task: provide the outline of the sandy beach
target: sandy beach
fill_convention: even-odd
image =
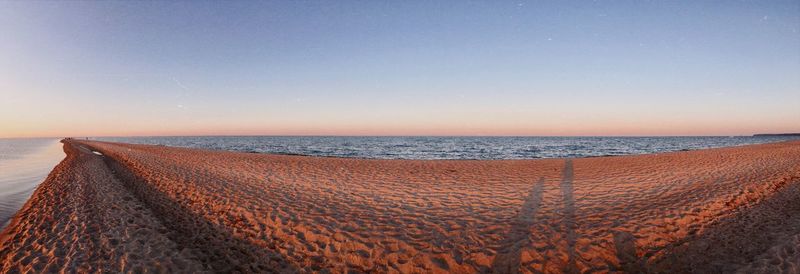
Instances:
[[[584,273],[588,272],[719,273],[800,273],[800,141],[645,155],[565,159],[513,160],[374,160],[243,153],[88,141],[64,140],[65,157],[0,234],[0,272],[90,271],[221,272],[291,272],[464,273]]]

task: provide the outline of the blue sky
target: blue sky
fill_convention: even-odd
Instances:
[[[0,136],[277,134],[286,135],[731,135],[800,130],[800,2],[794,1],[630,1],[476,2],[450,1],[188,2],[0,2],[0,109]]]

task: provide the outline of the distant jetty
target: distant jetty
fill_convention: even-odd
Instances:
[[[752,136],[757,137],[763,137],[780,136],[795,136],[800,137],[800,133],[779,133],[777,134],[755,134]]]

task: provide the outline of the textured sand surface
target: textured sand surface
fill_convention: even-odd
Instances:
[[[65,271],[72,272],[141,272],[146,269],[164,272],[191,272],[203,270],[191,252],[180,248],[165,235],[172,232],[159,222],[145,204],[138,201],[114,176],[101,159],[82,147],[65,145],[66,158],[53,170],[0,236],[0,272],[36,273]]]
[[[325,269],[334,272],[400,272],[405,273],[544,272],[548,273],[609,272],[798,273],[800,258],[800,142],[792,142],[648,155],[570,159],[465,161],[368,160],[253,154],[113,143],[69,141],[64,149],[69,154],[2,234],[0,257],[3,271],[50,267],[114,271],[145,267],[173,272],[205,270],[215,272],[313,272]]]

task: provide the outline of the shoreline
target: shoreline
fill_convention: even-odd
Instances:
[[[12,142],[0,143],[0,147],[6,147],[0,150],[0,186],[0,231],[8,224],[13,216],[26,202],[39,184],[45,180],[59,162],[66,156],[63,152],[63,145],[58,139],[42,138],[40,139],[22,139]],[[19,149],[8,150],[9,147],[15,147]]]
[[[697,148],[685,148],[679,149],[645,153],[614,154],[594,155],[570,157],[546,157],[518,158],[437,158],[430,159],[424,158],[385,158],[331,155],[318,155],[297,153],[267,152],[260,152],[253,150],[241,150],[214,148],[209,148],[182,146],[177,146],[160,144],[130,143],[113,141],[95,140],[85,140],[83,141],[111,143],[152,146],[199,150],[211,152],[224,152],[245,153],[265,155],[310,157],[365,160],[395,160],[418,161],[524,161],[550,159],[574,159],[591,158],[614,157],[649,155],[706,150],[730,148],[758,145],[799,142],[800,139],[780,140],[762,143],[748,144],[739,144],[726,146]],[[653,136],[656,137],[730,137],[728,136]],[[610,137],[629,138],[633,138],[650,137],[648,136],[612,136]],[[243,136],[246,137],[295,137],[293,136]],[[177,138],[186,136],[167,136],[167,138]],[[755,137],[753,136],[733,136],[734,138],[739,137]],[[503,137],[515,138],[517,136],[500,136]],[[221,137],[219,136],[198,136],[201,137]],[[497,137],[495,136],[476,136],[479,137]],[[237,136],[220,136],[223,137],[239,137]],[[471,136],[456,136],[459,137],[473,137]],[[546,136],[557,138],[557,136]],[[434,137],[443,137],[441,136],[431,136]]]
[[[241,142],[224,139],[240,137],[189,136],[185,137],[138,137],[101,138],[95,141],[125,143],[197,149],[278,155],[291,155],[315,157],[365,159],[406,160],[518,160],[605,157],[640,155],[719,148],[800,140],[796,138],[766,137],[762,138],[750,136],[731,137],[719,136],[689,136],[627,137],[641,140],[627,143],[613,138],[623,139],[626,137],[551,137],[557,139],[572,138],[579,143],[576,147],[560,143],[535,145],[536,140],[521,141],[516,139],[523,137],[502,137],[498,136],[486,137],[451,137],[456,139],[467,138],[444,146],[433,137],[396,137],[410,139],[401,141],[410,143],[399,146],[391,141],[393,137],[379,137],[363,136],[367,141],[354,143],[336,139],[352,137],[326,136],[311,136],[316,140],[299,141],[285,140],[286,136],[253,136],[240,138],[256,138],[245,140],[255,145],[245,145]],[[475,145],[486,146],[486,150],[468,149]],[[504,146],[499,143],[503,138],[513,143]],[[685,138],[714,138],[710,140],[693,140]],[[636,142],[651,142],[644,145]],[[314,149],[305,149],[305,147],[314,147]],[[457,148],[464,145],[464,149]],[[257,138],[268,138],[263,140]]]
[[[2,271],[12,269],[41,271],[64,264],[57,257],[75,258],[78,269],[122,271],[156,266],[171,272],[218,271],[291,271],[319,269],[369,271],[429,272],[542,271],[568,272],[572,270],[637,271],[711,271],[732,272],[746,268],[754,272],[795,271],[800,256],[781,257],[786,247],[750,234],[757,243],[737,256],[726,243],[740,244],[749,234],[739,235],[739,230],[757,232],[741,224],[753,218],[776,224],[780,231],[761,228],[780,240],[798,239],[800,228],[781,228],[781,222],[800,220],[800,211],[790,203],[800,196],[800,141],[613,157],[521,159],[505,160],[437,160],[367,159],[252,153],[74,140],[64,140],[65,159],[60,162],[0,235]],[[90,245],[97,258],[76,258],[47,255],[80,243]],[[721,253],[710,258],[701,251],[702,243],[718,245]],[[80,228],[58,236],[48,230],[60,225]],[[109,208],[107,214],[84,214],[79,207]],[[758,253],[765,265],[752,261],[736,261]],[[162,249],[157,257],[141,250]],[[717,264],[700,263],[703,259],[717,260]],[[31,254],[18,259],[20,253]]]

